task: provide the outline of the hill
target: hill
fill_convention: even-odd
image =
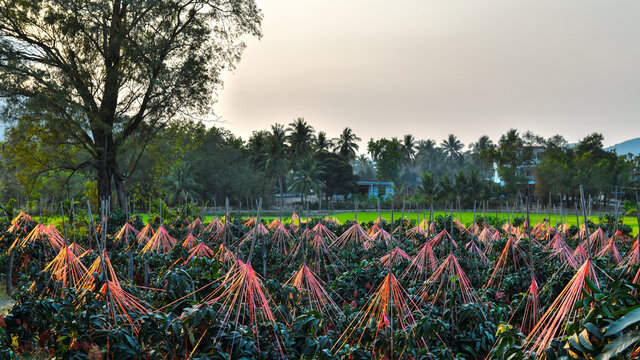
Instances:
[[[612,146],[605,149],[610,150],[615,149],[619,155],[623,155],[629,153],[636,155],[640,154],[640,138],[634,138]]]

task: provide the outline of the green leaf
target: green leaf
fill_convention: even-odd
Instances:
[[[601,292],[600,290],[595,283],[593,283],[590,279],[585,277],[585,283],[590,290],[595,294],[597,294]]]
[[[585,328],[578,336],[579,341],[581,345],[590,351],[593,351],[594,349],[591,342],[589,338],[589,334]]]
[[[603,349],[603,353],[596,358],[596,360],[607,360],[611,359],[616,358],[620,355],[630,346],[636,344],[640,341],[640,331],[634,331],[621,336],[617,338],[611,342]]]
[[[629,326],[634,324],[640,321],[640,308],[632,311],[612,324],[608,326],[605,330],[605,334],[607,336],[616,334],[620,332]]]
[[[546,348],[548,349],[545,349],[546,358],[549,360],[556,360],[557,358],[555,351],[551,348]]]
[[[583,353],[585,352],[585,350],[580,343],[580,341],[577,335],[575,334],[571,336],[568,340],[572,348]]]
[[[612,317],[617,317],[628,313],[637,309],[640,309],[640,305],[636,305],[631,307],[626,308],[616,311],[611,314]]]
[[[602,330],[592,323],[587,323],[583,325],[588,332],[600,340],[602,340],[603,336]]]

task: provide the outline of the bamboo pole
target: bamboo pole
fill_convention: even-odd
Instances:
[[[453,230],[453,224],[454,216],[453,218],[454,212],[454,203],[452,200],[450,210],[451,217],[450,226],[450,230],[449,235],[452,236]]]
[[[223,229],[223,244],[226,249],[227,246],[227,225],[228,221],[229,205],[229,201],[228,197],[225,197],[225,211]]]
[[[533,240],[531,234],[531,226],[527,226],[526,230],[529,241],[529,261],[532,280],[535,278],[534,273],[535,267],[534,263],[533,250]],[[529,199],[527,196],[526,207],[526,220],[529,225],[530,218],[529,213]]]
[[[391,244],[393,239],[394,217],[394,202],[392,198],[391,207],[391,239],[388,246],[389,251],[388,266],[388,275],[389,279],[387,282],[388,301],[387,302],[389,310],[390,330],[390,354],[389,359],[393,360],[394,354],[393,323],[393,307],[389,305],[391,305],[392,298],[391,293],[392,293],[390,288],[391,284],[390,278],[391,274],[392,254],[392,248]]]
[[[580,230],[580,222],[578,212],[578,206],[577,201],[574,201],[576,214],[576,219],[577,223],[578,233]]]
[[[588,256],[589,260],[591,257],[591,252],[590,241],[589,237],[590,237],[588,224],[587,220],[586,207],[584,195],[583,185],[580,185],[580,190],[581,202],[583,217],[584,222],[586,231],[586,237]]]
[[[63,228],[64,237],[64,241],[65,247],[67,244],[67,234],[66,227],[64,209],[62,201],[61,204],[61,209]]]

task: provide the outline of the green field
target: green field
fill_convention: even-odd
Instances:
[[[355,219],[355,212],[344,212],[331,215],[328,213],[320,215],[323,217],[327,216],[336,217],[339,222],[352,221]],[[465,225],[470,225],[473,221],[474,213],[469,211],[462,211],[460,216],[458,212],[455,212],[454,216]],[[373,222],[378,216],[378,212],[358,212],[358,222]],[[637,217],[623,217],[623,223],[629,225],[633,228],[633,234],[638,234],[638,226]],[[422,213],[418,214],[414,212],[407,212],[404,217],[410,220],[422,220],[425,215],[428,219],[429,213]],[[541,213],[537,215],[534,213],[530,213],[530,220],[535,224],[548,216]],[[572,225],[576,225],[576,217],[574,213],[573,215],[563,216],[563,220]],[[391,219],[391,211],[383,211],[380,215],[387,220]],[[498,212],[497,216],[506,222],[507,214]],[[205,223],[211,221],[215,216],[209,215],[204,218]],[[599,222],[598,216],[592,216],[588,218],[595,223]],[[512,213],[512,216],[525,217],[526,213]],[[496,212],[487,212],[487,217],[496,217]],[[401,211],[395,211],[394,218],[398,219],[401,215]],[[434,216],[444,215],[444,211],[435,211]],[[271,220],[276,217],[268,215],[262,217],[266,220]],[[243,213],[242,216],[255,216],[255,213]],[[142,215],[143,222],[146,222],[148,216]],[[556,222],[553,214],[551,214],[552,223]],[[312,213],[309,217],[317,217],[316,213]],[[557,216],[558,224],[561,217]],[[284,218],[289,221],[290,216]],[[582,224],[582,216],[580,216],[580,221]],[[481,213],[476,214],[481,215]]]
[[[474,214],[473,212],[466,212],[462,211],[460,217],[458,212],[455,212],[454,216],[465,225],[468,225],[472,223]],[[358,220],[361,222],[367,222],[374,221],[378,216],[378,212],[358,212]],[[636,217],[623,217],[623,223],[632,226],[634,235],[638,233],[638,223]],[[355,212],[350,212],[346,213],[340,213],[336,215],[337,219],[341,222],[348,220],[354,220]],[[533,224],[543,220],[547,216],[539,213],[538,217],[535,213],[529,215]],[[413,212],[411,213],[406,213],[405,218],[412,220],[423,219],[424,214],[417,214]],[[576,219],[575,215],[564,216],[564,221],[572,225],[576,225]],[[391,212],[381,212],[382,217],[388,220],[391,218]],[[504,219],[506,222],[507,214],[498,212],[498,217]],[[595,223],[598,223],[598,216],[591,216],[589,219]],[[512,216],[524,217],[527,214],[519,213],[513,213]],[[444,215],[444,211],[434,211],[435,216]],[[487,212],[488,217],[495,217],[495,212]],[[394,217],[398,218],[402,213],[399,211],[394,213]],[[553,224],[555,222],[554,217],[552,213],[551,218]],[[558,215],[557,219],[559,223],[561,218]],[[426,215],[428,219],[429,215],[427,211]],[[580,221],[582,222],[582,217],[580,217]]]
[[[346,221],[353,221],[355,217],[355,212],[341,212],[334,215],[327,213],[318,214],[315,212],[311,212],[310,217],[327,216],[335,217],[342,223]],[[470,211],[463,211],[459,214],[456,210],[454,213],[455,217],[465,225],[472,224],[474,213]],[[361,222],[369,222],[373,221],[378,217],[378,213],[374,211],[368,211],[366,212],[358,212],[358,220]],[[636,217],[627,216],[623,218],[623,223],[632,227],[634,234],[638,234],[638,223]],[[422,220],[424,216],[429,216],[428,212],[418,214],[414,211],[405,213],[405,218],[412,220]],[[532,223],[537,223],[547,217],[547,214],[540,213],[540,214],[531,213],[530,216]],[[572,225],[576,225],[576,215],[564,215],[564,221]],[[49,217],[50,222],[57,226],[62,226],[61,216]],[[266,220],[272,220],[277,216],[272,212],[268,212],[262,218]],[[384,211],[380,213],[385,220],[390,220],[391,216],[391,211]],[[551,214],[552,223],[560,222],[560,216]],[[507,218],[507,213],[498,212],[497,216],[505,221]],[[255,212],[242,212],[242,217],[255,216]],[[202,221],[210,222],[216,215],[207,215]],[[145,213],[139,215],[145,224],[148,220],[148,215]],[[595,223],[599,222],[598,216],[593,215],[589,219]],[[524,217],[526,214],[515,212],[511,216]],[[401,211],[397,211],[393,214],[396,219],[401,216]],[[434,216],[444,215],[444,211],[435,211]],[[487,212],[487,216],[492,217],[496,216],[496,212]],[[283,218],[288,221],[291,215],[288,215]],[[232,215],[236,216],[238,214],[232,211]],[[582,216],[580,216],[580,221],[582,224]],[[34,217],[37,221],[39,217]],[[481,215],[481,213],[476,214]]]

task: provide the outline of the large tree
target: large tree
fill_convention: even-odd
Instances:
[[[265,171],[255,168],[240,139],[227,130],[212,127],[204,134],[200,145],[186,156],[185,161],[192,164],[190,174],[198,186],[197,190],[202,200],[212,203],[214,199],[219,207],[227,196],[233,205],[243,202],[247,206],[246,198],[257,197],[264,197],[265,201],[269,200],[274,188],[274,182],[267,177]]]
[[[319,165],[323,172],[319,177],[319,180],[325,185],[324,192],[327,198],[329,198],[337,194],[346,196],[350,193],[357,193],[357,176],[353,174],[353,169],[346,158],[341,155],[327,152],[318,152],[315,156]]]
[[[502,135],[498,143],[498,146],[491,151],[491,158],[496,162],[498,174],[504,183],[506,192],[512,195],[516,195],[519,191],[523,190],[530,180],[527,176],[525,170],[532,168],[534,164],[534,160],[533,147],[525,141],[516,129],[510,129],[506,134]]]
[[[240,37],[246,34],[260,36],[261,14],[253,0],[173,0],[153,1],[97,0],[78,1],[72,0],[0,0],[0,96],[5,97],[14,119],[25,119],[24,115],[29,113],[28,121],[36,121],[45,127],[64,133],[54,140],[62,144],[72,144],[87,153],[90,160],[77,165],[95,169],[99,195],[106,198],[115,189],[121,206],[125,201],[125,182],[127,175],[135,169],[137,157],[125,164],[119,150],[135,139],[140,153],[148,139],[169,119],[177,115],[208,115],[215,90],[221,85],[220,76],[224,69],[231,67],[237,62],[244,47]]]
[[[395,137],[390,140],[385,138],[377,140],[370,139],[368,143],[368,151],[370,154],[376,165],[378,181],[397,181],[399,169],[402,162],[402,146],[399,140]]]

